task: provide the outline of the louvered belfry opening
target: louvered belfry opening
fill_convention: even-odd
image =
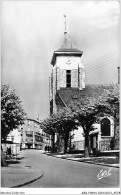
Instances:
[[[69,87],[67,88],[71,87],[71,70],[66,70],[66,87]]]

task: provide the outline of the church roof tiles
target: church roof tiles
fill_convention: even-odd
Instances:
[[[98,99],[99,97],[100,96],[101,96],[104,91],[112,88],[112,85],[97,85],[91,84],[93,85],[86,85],[86,87],[82,90],[77,89],[79,88],[59,88],[61,89],[57,91],[57,92],[63,101],[66,105],[68,107],[71,103],[76,102],[81,104],[81,105],[85,104],[86,100],[90,99],[91,100],[92,98],[92,101],[94,97]]]

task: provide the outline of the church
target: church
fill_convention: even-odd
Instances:
[[[86,85],[85,80],[85,70],[84,66],[81,61],[81,57],[83,53],[82,51],[74,47],[72,41],[67,32],[65,30],[62,41],[61,46],[58,50],[54,51],[51,61],[51,65],[53,66],[49,85],[50,85],[49,90],[50,88],[50,114],[57,113],[61,108],[62,110],[65,106],[66,108],[73,102],[84,102],[86,98],[90,98],[94,96],[94,93],[97,98],[104,92],[104,90],[111,88],[111,85],[97,85],[91,84]],[[96,128],[94,131],[90,132],[90,148],[95,148],[101,151],[110,150],[111,150],[111,148],[110,144],[111,140],[114,135],[114,118],[110,116],[106,115],[102,117],[101,117],[98,124],[95,124]],[[80,129],[73,131],[74,137],[72,141],[72,142],[76,150],[84,150],[84,139],[82,126],[78,128]]]

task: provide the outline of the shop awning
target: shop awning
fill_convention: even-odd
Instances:
[[[93,130],[95,131],[90,131],[89,135],[95,134],[100,132],[98,131],[100,130]]]

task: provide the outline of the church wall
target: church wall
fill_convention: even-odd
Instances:
[[[78,88],[79,86],[79,89],[83,89],[85,86],[85,76],[84,67],[81,61],[81,58],[76,56],[72,56],[68,55],[70,56],[57,56],[56,61],[56,65],[55,63],[57,78],[56,77],[57,81],[57,90],[58,90],[61,88],[59,87],[66,88],[66,70],[71,70],[71,87],[74,88]],[[67,60],[68,59],[70,59],[70,63],[68,65]]]
[[[57,68],[57,90],[61,89],[60,88],[60,87],[64,87],[65,89],[66,85],[66,70],[64,69]]]
[[[99,150],[103,151],[107,150],[111,150],[111,142],[112,138],[114,135],[114,119],[111,115],[110,117],[104,116],[106,117],[102,117],[100,121],[100,123],[103,118],[108,118],[110,121],[110,136],[101,136],[101,139],[99,143]],[[101,132],[101,123],[100,125],[100,134]]]
[[[78,87],[78,69],[75,69],[71,71],[71,87],[76,88]]]
[[[57,83],[56,71],[56,67],[54,67],[52,71],[52,76],[53,74],[52,78],[53,76],[53,91],[52,95],[53,99],[53,113],[56,113],[57,112],[56,99]]]
[[[84,69],[83,69],[79,67],[79,88],[80,90],[84,88],[85,88],[85,73]]]
[[[113,138],[114,134],[114,121],[113,117],[109,116],[111,117],[108,117],[111,123],[110,124],[110,136],[101,136],[101,124],[99,123],[97,123],[93,125],[95,128],[95,130],[90,132],[89,135],[93,136],[97,135],[97,147],[98,147],[97,149],[101,151],[105,151],[113,149],[111,147],[112,136]],[[83,135],[83,128],[81,127],[79,127],[78,130],[74,130],[74,139],[73,137],[72,142],[75,146],[75,149],[78,150],[83,150],[84,148],[84,139],[85,139]],[[103,119],[102,117],[101,119]],[[117,147],[118,149],[118,146]]]
[[[51,102],[52,98],[52,94],[53,90],[52,87],[53,89],[53,85],[52,78],[53,80],[52,75],[52,73],[50,78],[49,76],[49,98]]]
[[[60,88],[60,87],[65,88],[66,88],[66,70],[65,69],[61,69],[57,68],[57,90],[61,89]],[[78,69],[75,69],[71,70],[71,87],[76,88],[78,87]]]
[[[110,138],[106,137],[108,138],[105,137],[104,139],[103,137],[99,143],[99,150],[102,151],[111,150],[111,139],[113,138],[109,137]]]
[[[120,148],[120,126],[117,126],[115,129],[115,145],[114,149],[117,150],[121,149]]]
[[[84,67],[81,61],[81,58],[76,56],[72,56],[68,55],[70,56],[58,56],[56,59],[56,66],[60,68],[61,69],[71,70],[74,69],[78,69],[78,67],[80,67],[84,68]],[[72,63],[68,64],[66,62],[69,57],[71,62]]]

